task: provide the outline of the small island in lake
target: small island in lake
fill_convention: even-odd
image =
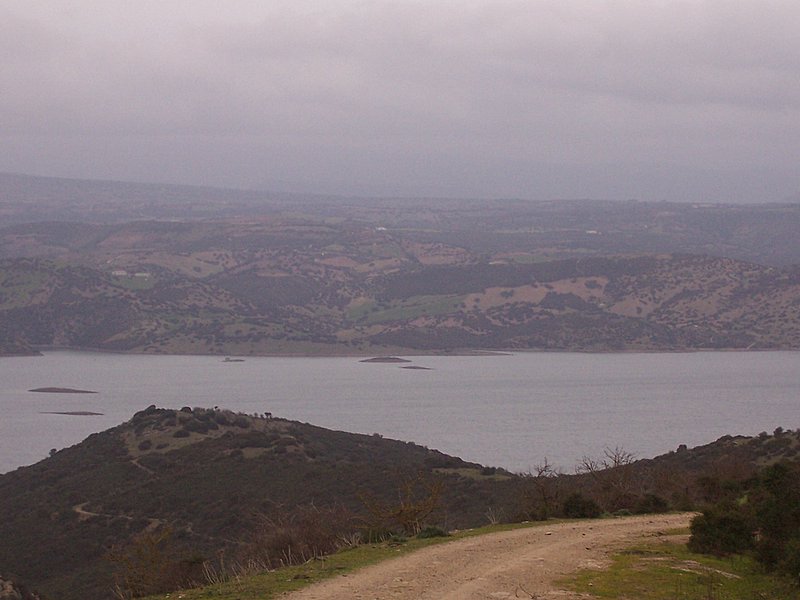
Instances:
[[[405,369],[414,370],[434,370],[431,368],[422,366],[414,365],[406,365],[408,366],[403,366],[399,368]]]
[[[410,360],[392,356],[388,356],[384,357],[377,357],[366,359],[361,360],[360,362],[365,363],[407,363],[411,362]]]
[[[58,387],[44,387],[42,388],[37,388],[29,390],[29,392],[50,393],[75,394],[93,394],[98,393],[95,391],[78,389]]]

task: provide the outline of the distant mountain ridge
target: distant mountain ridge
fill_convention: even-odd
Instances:
[[[603,200],[554,200],[542,201],[499,199],[493,200],[424,198],[348,197],[175,185],[69,179],[0,173],[0,223],[11,225],[65,221],[74,223],[117,224],[139,220],[191,221],[269,217],[301,214],[319,221],[334,219],[389,228],[419,240],[454,245],[476,253],[535,249],[584,254],[665,253],[683,252],[728,257],[780,267],[800,262],[800,242],[795,234],[800,227],[800,202],[757,204],[717,204]]]

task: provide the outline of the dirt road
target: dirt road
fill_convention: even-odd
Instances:
[[[554,581],[581,568],[604,566],[612,551],[648,537],[658,536],[667,530],[688,525],[693,514],[685,513],[676,515],[653,515],[601,520],[592,520],[535,527],[464,539],[432,547],[319,583],[299,592],[286,595],[284,600],[450,600],[528,598],[565,600],[579,597],[558,589]]]

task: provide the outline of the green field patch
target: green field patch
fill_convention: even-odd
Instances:
[[[765,574],[750,558],[739,556],[717,558],[690,552],[683,544],[668,541],[632,547],[614,556],[610,568],[603,570],[584,570],[574,577],[561,582],[566,588],[593,598],[623,600],[634,598],[638,600],[724,600],[762,598],[773,600],[797,600],[800,590],[788,581]]]
[[[380,244],[378,243],[371,244],[368,249],[368,253],[367,258],[372,259],[401,258],[405,256],[405,252],[399,244],[392,242]]]
[[[384,304],[373,302],[368,302],[352,308],[346,313],[349,321],[370,324],[397,321],[405,321],[424,316],[446,315],[460,310],[467,296],[461,295],[420,295]]]
[[[146,277],[137,277],[133,276],[119,277],[114,277],[112,280],[115,285],[133,291],[148,290],[153,288],[157,282],[156,278],[152,276]]]
[[[554,261],[552,254],[521,254],[519,255],[515,255],[505,258],[510,262],[518,264],[536,264]]]
[[[42,271],[16,271],[14,272],[0,272],[0,288],[3,292],[0,296],[0,306],[7,308],[13,308],[19,306],[23,306],[31,302],[33,295],[42,290],[46,285],[49,279],[49,273]]]

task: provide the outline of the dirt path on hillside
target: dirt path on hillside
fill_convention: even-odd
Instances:
[[[316,584],[303,590],[283,596],[284,600],[452,600],[526,598],[567,600],[581,597],[557,588],[555,581],[582,568],[599,568],[606,565],[611,552],[646,538],[659,536],[671,529],[688,526],[692,513],[674,515],[653,515],[546,525],[469,538],[431,547]]]

